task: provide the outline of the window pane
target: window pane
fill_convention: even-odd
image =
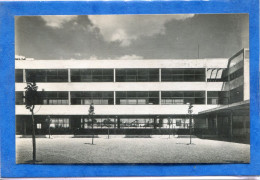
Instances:
[[[128,104],[137,104],[137,99],[128,99]]]
[[[126,97],[126,91],[119,91],[117,92],[116,93],[116,97]]]
[[[137,69],[128,69],[127,71],[127,75],[132,75],[136,76],[137,74]]]
[[[15,72],[15,82],[23,82],[23,70],[21,69],[16,69]]]
[[[194,97],[194,92],[191,92],[188,91],[184,92],[184,97]]]

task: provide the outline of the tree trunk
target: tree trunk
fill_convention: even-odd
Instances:
[[[170,132],[171,134],[170,129],[170,123],[169,126],[169,140],[170,138]]]
[[[34,107],[31,111],[32,117],[32,138],[33,152],[33,163],[37,162],[36,161],[36,144],[35,129],[35,124],[34,115],[34,111],[33,113]]]

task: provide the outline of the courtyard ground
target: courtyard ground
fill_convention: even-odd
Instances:
[[[91,163],[250,163],[250,145],[228,142],[202,139],[196,138],[192,139],[193,144],[189,145],[189,138],[181,138],[171,137],[169,140],[168,136],[161,136],[150,138],[126,138],[120,137],[107,139],[104,135],[103,137],[94,139],[94,145],[91,144],[91,138],[48,138],[36,138],[37,150],[37,163],[50,164],[57,164],[64,163],[68,164]],[[31,138],[16,138],[16,159],[18,164],[23,163],[29,163],[32,159],[32,142]]]

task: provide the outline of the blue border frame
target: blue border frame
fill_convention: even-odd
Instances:
[[[175,176],[198,175],[260,175],[260,137],[259,104],[259,4],[258,0],[213,0],[205,1],[195,0],[193,1],[124,1],[116,1],[104,2],[98,1],[82,2],[84,1],[72,2],[65,1],[59,2],[0,2],[0,65],[1,69],[0,84],[1,84],[0,93],[1,153],[1,177],[60,177],[123,176]],[[251,95],[250,113],[251,119],[251,164],[214,164],[208,165],[204,164],[160,165],[15,165],[15,109],[14,92],[15,88],[14,81],[14,16],[19,15],[59,15],[64,14],[68,15],[99,14],[177,14],[180,13],[201,13],[205,14],[210,13],[249,13],[250,25],[250,79],[251,87],[250,91]]]

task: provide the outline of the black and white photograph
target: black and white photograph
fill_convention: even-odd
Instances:
[[[16,164],[133,164],[220,163],[250,163],[250,128],[249,39],[249,14],[149,14],[145,15],[61,15],[15,16],[15,116]]]

